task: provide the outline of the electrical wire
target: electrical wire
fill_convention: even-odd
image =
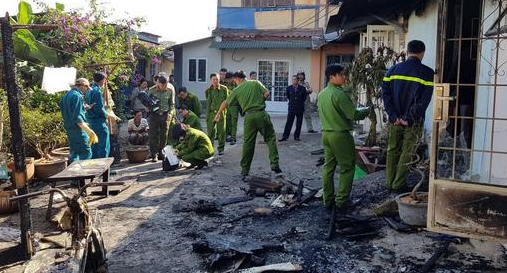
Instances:
[[[304,20],[298,23],[299,24],[293,27],[296,28],[303,28],[301,27],[305,24],[309,25],[308,24],[314,23],[316,22],[311,20],[315,18],[315,14]],[[322,7],[318,9],[317,13],[321,13],[323,11],[328,7],[331,5],[329,4],[325,4],[327,5],[320,6]]]
[[[305,25],[301,25],[295,28],[303,28],[315,22],[309,21],[311,22],[309,22],[306,24]],[[324,13],[315,21],[319,22],[320,20],[321,19],[327,16],[329,14]]]

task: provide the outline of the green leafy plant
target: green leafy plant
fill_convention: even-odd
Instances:
[[[37,153],[40,158],[51,159],[50,151],[56,148],[66,146],[67,142],[67,138],[65,129],[63,125],[63,120],[60,113],[45,113],[39,109],[30,109],[22,106],[21,111],[22,128],[26,145],[27,155],[35,156]],[[10,147],[10,127],[6,126],[3,134],[5,142],[4,147]],[[4,113],[5,124],[9,124],[9,117],[8,113]]]
[[[348,80],[354,91],[352,94],[353,99],[364,104],[369,107],[373,107],[376,111],[372,111],[369,117],[370,123],[369,133],[365,144],[370,147],[378,145],[377,136],[377,126],[379,119],[377,112],[381,113],[382,117],[381,122],[386,119],[381,97],[381,89],[382,81],[388,67],[395,63],[397,60],[406,58],[404,53],[397,54],[388,47],[380,47],[375,51],[371,48],[364,48],[359,54],[352,64],[347,67]],[[364,92],[364,96],[361,96],[362,92]]]

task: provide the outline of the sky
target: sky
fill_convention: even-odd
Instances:
[[[111,11],[111,20],[133,17],[142,17],[146,19],[146,23],[139,30],[148,32],[162,36],[161,41],[173,41],[179,43],[190,41],[210,36],[212,31],[216,25],[216,20],[217,0],[107,0],[96,0],[102,6]],[[83,0],[38,0],[52,6],[57,2],[65,5],[65,10],[68,11],[72,9],[87,9],[89,1]],[[17,6],[20,0],[0,0],[0,16],[3,17],[7,11],[12,15],[17,14]],[[34,12],[40,11],[32,0],[25,0],[31,4]]]

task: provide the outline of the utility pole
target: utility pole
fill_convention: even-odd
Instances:
[[[29,191],[27,180],[25,158],[24,141],[21,123],[19,103],[19,96],[20,90],[16,83],[15,74],[15,60],[13,38],[12,39],[13,29],[10,23],[10,18],[8,12],[1,22],[1,26],[4,66],[4,80],[8,98],[8,103],[12,141],[11,152],[14,158],[14,163],[13,180],[19,195],[27,194]],[[20,218],[21,242],[24,258],[28,259],[32,256],[33,252],[31,233],[31,225],[30,206],[29,199],[19,200]]]

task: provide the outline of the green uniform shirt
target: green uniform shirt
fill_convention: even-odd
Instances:
[[[367,117],[369,113],[369,109],[359,110],[357,109],[350,98],[343,90],[343,88],[330,83],[329,83],[326,88],[319,93],[318,100],[318,109],[323,131],[349,131],[353,129],[352,124],[353,120],[361,120]]]
[[[180,155],[184,155],[189,154],[194,151],[199,149],[204,148],[211,154],[215,152],[211,141],[207,135],[203,132],[197,129],[189,128],[186,133],[184,140],[178,145],[179,153]]]
[[[188,91],[188,95],[186,99],[181,99],[183,98],[179,97],[178,98],[179,105],[180,107],[184,105],[196,115],[199,117],[201,114],[201,104],[197,96],[189,92]]]
[[[186,118],[184,118],[183,123],[188,125],[192,128],[202,131],[202,127],[198,116],[191,111],[189,111],[189,116]]]
[[[268,91],[263,84],[256,80],[246,80],[236,87],[231,94],[227,100],[228,105],[233,105],[237,102],[244,112],[255,110],[264,110],[266,107],[264,93]]]
[[[207,116],[211,114],[212,114],[212,116],[216,115],[221,105],[228,97],[228,89],[227,87],[223,85],[219,85],[219,87],[215,89],[212,85],[206,92],[207,92],[207,102],[206,100],[207,106]],[[226,113],[222,113],[223,115]]]
[[[166,90],[159,90],[157,85],[154,86],[149,89],[148,94],[155,97],[160,100],[160,107],[159,111],[165,112],[169,112],[170,114],[174,114],[175,108],[175,93],[174,88],[172,85],[168,84]]]
[[[229,96],[231,95],[235,87],[235,85],[231,82],[224,82],[223,85],[224,85],[228,88],[228,92]],[[237,101],[236,103],[229,105],[232,106],[238,106],[238,105]]]

